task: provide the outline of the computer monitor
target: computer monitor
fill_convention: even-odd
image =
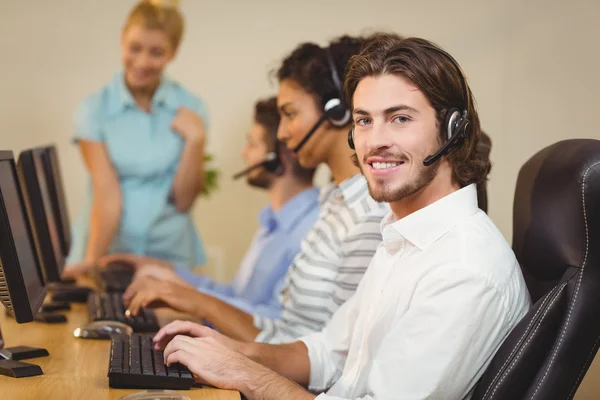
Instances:
[[[57,219],[54,213],[50,197],[42,159],[43,149],[28,149],[20,153],[17,165],[17,170],[24,199],[24,202],[38,252],[44,276],[46,282],[60,282],[65,261],[59,233],[57,226]]]
[[[57,149],[53,144],[42,148],[41,153],[42,162],[45,174],[48,193],[50,197],[62,248],[63,256],[67,256],[69,252],[71,244],[71,231],[66,199],[66,195],[64,190]]]
[[[39,265],[39,261],[34,246],[32,230],[27,218],[12,152],[0,151],[0,301],[18,323],[25,323],[33,321],[36,314],[43,302],[46,295],[46,289]],[[26,347],[0,349],[0,375],[6,375],[16,377],[41,375],[43,371],[37,366],[20,362],[16,360],[48,355],[45,350]]]

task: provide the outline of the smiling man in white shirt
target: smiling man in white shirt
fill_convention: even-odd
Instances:
[[[391,212],[381,223],[383,239],[355,295],[340,308],[322,331],[302,338],[297,342],[283,345],[235,342],[207,328],[183,322],[176,322],[163,328],[155,337],[156,348],[165,347],[165,358],[168,363],[180,362],[188,366],[200,380],[219,387],[239,390],[250,399],[457,399],[467,398],[504,339],[527,311],[531,302],[519,265],[509,245],[490,219],[477,206],[476,184],[484,181],[491,165],[474,150],[481,136],[479,120],[470,92],[459,66],[447,53],[424,39],[401,39],[381,35],[371,38],[350,64],[345,83],[347,98],[351,99],[354,127],[350,140],[373,199],[390,203]]]

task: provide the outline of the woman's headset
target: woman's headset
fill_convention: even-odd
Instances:
[[[330,47],[324,49],[332,80],[336,92],[334,97],[330,98],[325,101],[323,112],[319,119],[300,142],[293,150],[296,154],[300,150],[321,125],[327,120],[333,125],[337,127],[342,127],[348,124],[351,118],[351,113],[344,99],[342,82],[335,63]]]

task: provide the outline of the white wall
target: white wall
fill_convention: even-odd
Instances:
[[[536,151],[556,140],[579,137],[600,137],[597,114],[600,110],[600,53],[598,49],[600,0],[507,0],[401,1],[381,0],[269,1],[183,0],[182,9],[189,24],[181,52],[168,72],[205,99],[211,111],[210,150],[217,155],[217,164],[223,171],[221,191],[211,199],[199,201],[194,211],[195,220],[213,255],[213,264],[224,264],[220,278],[229,278],[234,271],[256,226],[256,213],[265,201],[264,195],[228,178],[243,165],[239,155],[255,98],[276,92],[275,83],[267,79],[268,72],[300,41],[313,40],[322,44],[338,34],[368,32],[379,29],[393,30],[404,35],[419,35],[438,42],[457,58],[465,71],[476,98],[484,128],[492,138],[494,167],[489,186],[491,216],[510,241],[512,199],[516,175],[521,164]],[[134,0],[0,0],[0,148],[16,150],[51,142],[58,143],[71,215],[75,216],[81,204],[85,173],[76,150],[70,143],[72,110],[82,98],[108,81],[119,67],[119,31]]]

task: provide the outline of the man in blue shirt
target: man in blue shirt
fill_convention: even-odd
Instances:
[[[248,134],[242,155],[248,166],[256,166],[276,155],[279,161],[269,161],[245,174],[249,185],[267,190],[270,202],[259,214],[259,227],[233,281],[229,284],[220,284],[205,276],[192,273],[184,266],[164,267],[170,265],[162,261],[133,256],[110,256],[110,261],[124,258],[134,262],[138,270],[136,278],[124,296],[151,285],[154,292],[176,290],[182,302],[194,303],[191,287],[203,293],[224,301],[246,312],[273,318],[279,317],[280,303],[277,296],[284,283],[284,279],[293,260],[300,251],[300,244],[317,219],[319,210],[319,190],[312,185],[314,169],[303,168],[291,154],[276,138],[280,118],[277,109],[276,97],[255,103],[254,122]]]

